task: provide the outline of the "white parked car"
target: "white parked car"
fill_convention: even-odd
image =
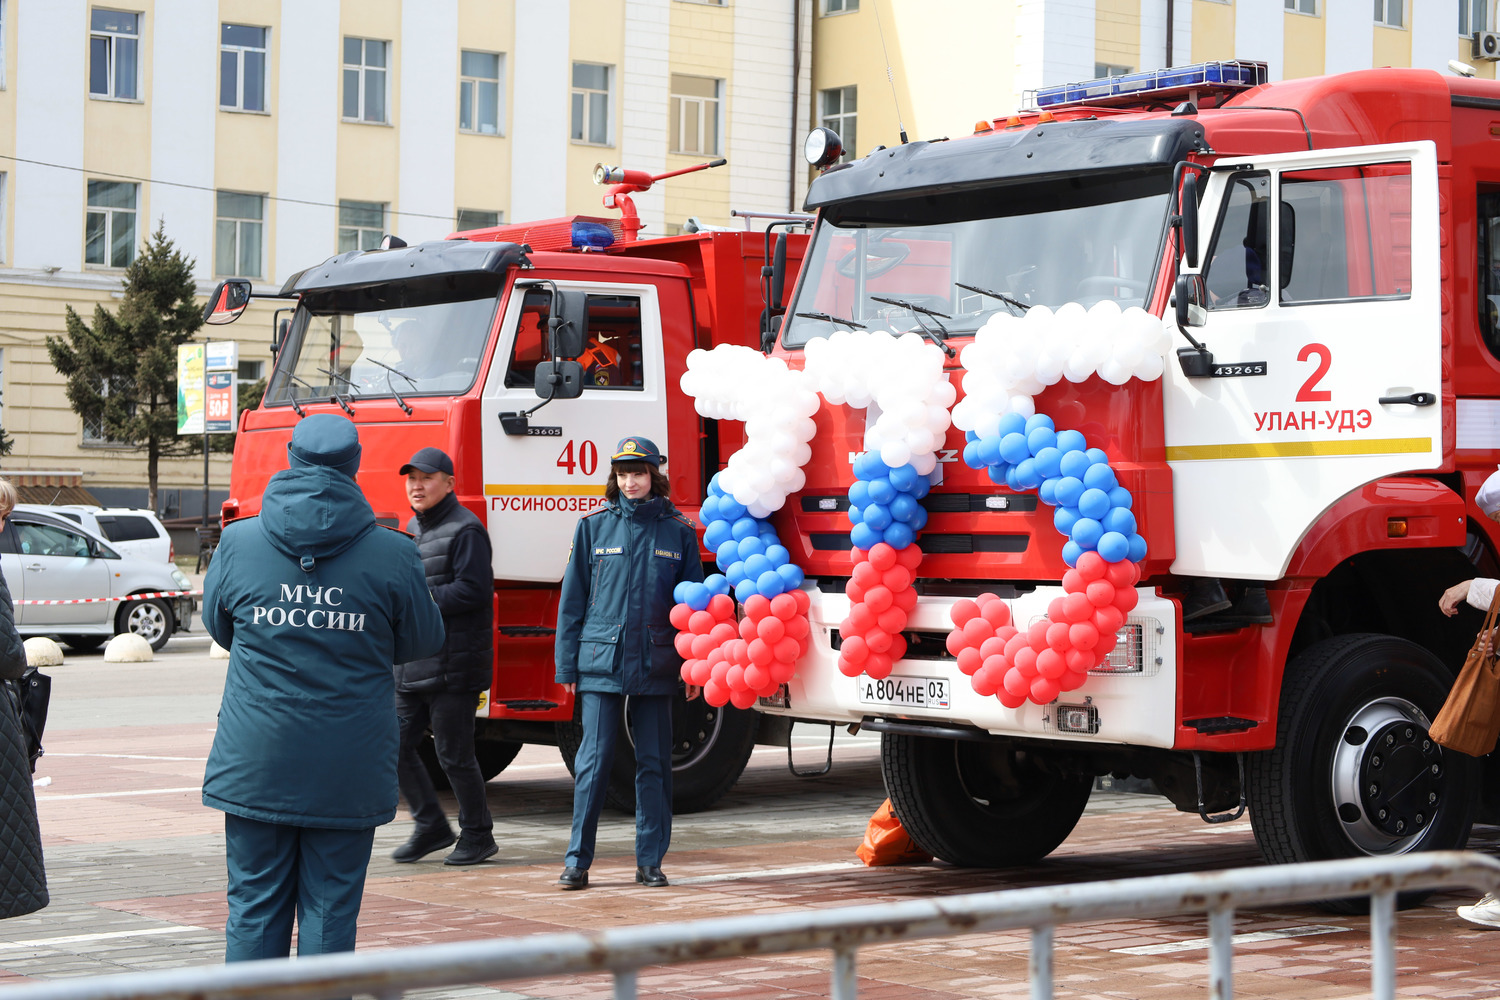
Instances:
[[[175,632],[188,629],[196,602],[187,596],[126,600],[106,600],[136,594],[190,591],[190,580],[170,562],[128,554],[80,524],[34,505],[18,505],[0,533],[0,567],[14,601],[93,601],[81,603],[18,604],[15,609],[16,624],[21,636],[55,635],[75,649],[94,649],[116,634],[130,631],[140,635],[159,651]]]
[[[79,524],[107,540],[121,553],[164,562],[172,562],[175,554],[169,534],[153,511],[134,508],[109,508],[86,505],[46,505],[18,504],[16,509],[58,515]]]

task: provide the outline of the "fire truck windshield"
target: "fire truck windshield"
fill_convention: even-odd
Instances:
[[[1143,306],[1159,256],[1165,211],[1167,180],[1123,187],[1107,184],[1049,186],[1043,190],[1011,188],[1002,197],[984,196],[963,200],[975,208],[974,215],[921,224],[862,221],[846,206],[840,206],[839,225],[822,218],[803,263],[803,275],[783,333],[783,346],[794,348],[840,329],[859,328],[897,333],[940,326],[950,336],[972,335],[995,312],[1022,313],[1033,305],[1059,306],[1072,300],[1087,306],[1109,298],[1124,306]],[[907,220],[920,216],[912,200],[895,213],[872,204],[869,211]]]
[[[488,296],[467,301],[443,302],[363,312],[315,312],[304,302],[298,309],[267,390],[268,404],[324,399],[337,395],[356,397],[463,393],[472,386],[488,339],[497,301]]]

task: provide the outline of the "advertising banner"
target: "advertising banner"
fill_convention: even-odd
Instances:
[[[205,409],[205,344],[183,344],[178,346],[177,382],[178,390],[177,413],[177,431],[179,435],[200,434],[204,433]]]
[[[232,371],[209,371],[206,376],[206,434],[234,433],[237,421],[237,374]]]

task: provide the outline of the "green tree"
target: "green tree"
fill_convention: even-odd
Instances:
[[[159,459],[186,451],[177,436],[177,347],[190,341],[202,324],[201,306],[194,301],[193,259],[180,254],[160,223],[123,276],[124,297],[116,314],[96,304],[90,326],[70,306],[66,310],[66,336],[46,338],[51,362],[66,379],[66,393],[72,407],[86,422],[98,421],[105,439],[146,448],[149,504],[156,509]]]

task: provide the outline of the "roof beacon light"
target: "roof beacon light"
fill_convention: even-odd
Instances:
[[[1107,77],[1085,82],[1057,85],[1028,92],[1031,102],[1030,107],[1039,109],[1081,104],[1104,105],[1135,104],[1193,93],[1217,93],[1228,95],[1266,83],[1268,79],[1267,63],[1239,61],[1214,61],[1186,66]]]

